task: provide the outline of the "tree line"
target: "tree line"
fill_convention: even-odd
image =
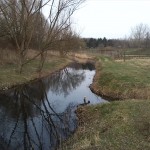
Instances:
[[[145,49],[150,48],[150,27],[148,25],[141,23],[137,25],[136,26],[131,28],[130,35],[127,37],[119,39],[107,39],[106,37],[102,38],[84,38],[85,43],[87,48],[101,48],[109,46],[113,47],[122,48],[134,48]]]
[[[84,42],[85,42],[87,48],[98,48],[99,47],[100,48],[109,46],[113,46],[114,44],[112,39],[108,39],[105,37],[103,38],[97,38],[99,39],[93,38],[84,38]]]

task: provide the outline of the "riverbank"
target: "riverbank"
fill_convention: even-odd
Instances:
[[[110,103],[80,107],[77,109],[78,123],[78,128],[74,135],[66,141],[64,145],[62,145],[61,149],[74,150],[102,150],[100,149],[107,150],[122,150],[120,149],[129,150],[135,150],[139,149],[150,150],[150,108],[150,72],[149,59],[138,59],[127,60],[126,62],[113,60],[107,57],[97,57],[96,69],[96,73],[93,84],[90,87],[92,91],[98,95],[101,95],[111,101]],[[121,101],[114,101],[116,100],[123,100]]]
[[[5,90],[16,85],[23,84],[33,80],[35,80],[42,77],[46,76],[57,70],[61,69],[70,63],[71,63],[71,60],[67,58],[62,58],[57,56],[51,55],[46,61],[43,67],[43,69],[41,73],[39,74],[37,71],[37,69],[39,64],[39,60],[37,59],[29,63],[23,68],[23,71],[20,75],[17,71],[17,64],[13,63],[6,64],[0,65],[0,90]]]
[[[148,59],[136,59],[126,60],[126,63],[122,60],[117,61],[110,59],[112,58],[104,57],[98,57],[97,60],[96,69],[96,73],[93,84],[90,87],[92,91],[98,95],[102,95],[105,98],[110,100],[114,100],[135,99],[150,99],[150,64],[149,66],[150,60]]]
[[[139,149],[140,150],[144,149],[145,150],[149,150],[150,146],[150,108],[150,101],[146,100],[129,100],[125,101],[118,101],[109,103],[90,106],[80,107],[77,112],[77,115],[79,119],[79,127],[73,136],[66,141],[65,145],[62,146],[61,149],[68,150],[109,150],[107,149],[114,150],[135,150]]]
[[[119,99],[123,100],[125,99],[127,101],[115,101],[110,103],[99,105],[94,105],[82,107],[78,107],[77,113],[79,120],[79,126],[77,130],[73,136],[69,138],[67,142],[60,148],[67,150],[78,150],[82,149],[87,150],[102,149],[121,150],[119,149],[131,150],[144,149],[148,150],[150,147],[150,116],[149,118],[150,110],[150,101],[147,99],[150,99],[149,93],[150,89],[150,65],[149,67],[150,60],[127,60],[126,62],[120,61],[115,61],[107,57],[97,57],[96,69],[97,71],[95,76],[94,81],[91,87],[95,93],[105,96],[113,98],[113,100]],[[10,85],[19,84],[27,82],[33,79],[39,78],[39,74],[36,71],[38,62],[36,59],[25,67],[22,75],[17,74],[16,70],[13,64],[1,65],[0,72],[0,83],[5,83],[6,89]],[[66,58],[61,58],[57,56],[51,56],[51,58],[45,63],[41,77],[51,73],[67,65],[72,61]],[[133,98],[137,99],[139,100],[133,100]]]
[[[61,57],[58,52],[48,52],[42,71],[39,75],[39,73],[37,70],[40,62],[40,58],[37,58],[26,64],[23,68],[23,70],[21,74],[20,75],[18,71],[18,67],[17,63],[18,61],[16,55],[16,54],[11,51],[7,50],[5,56],[3,53],[3,56],[0,61],[0,91],[3,90],[7,90],[7,89],[17,85],[23,84],[33,80],[36,80],[42,77],[44,77],[52,73],[65,67],[69,64],[74,61],[82,62],[84,63],[89,60],[93,60],[93,55],[92,57],[86,54],[78,53],[71,53],[65,57]],[[33,57],[38,53],[32,49],[28,54],[27,57],[29,59]]]

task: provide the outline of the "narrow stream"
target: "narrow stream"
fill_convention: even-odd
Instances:
[[[77,63],[73,63],[69,66],[64,69],[54,73],[50,76],[27,85],[22,85],[4,92],[0,94],[0,150],[15,150],[32,149],[32,148],[36,150],[40,149],[49,150],[54,150],[62,141],[68,137],[74,132],[77,127],[77,120],[76,116],[74,112],[78,104],[82,104],[85,96],[87,101],[90,101],[90,104],[102,103],[103,102],[107,102],[90,91],[89,86],[92,82],[95,74],[95,67],[93,63],[88,62],[84,64]]]

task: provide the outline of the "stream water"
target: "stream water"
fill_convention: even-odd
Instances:
[[[77,63],[73,63],[69,66],[64,69],[54,73],[47,77],[32,83],[26,85],[22,85],[12,89],[0,93],[0,150],[15,150],[32,149],[39,150],[37,149],[51,150],[55,149],[62,141],[68,137],[74,132],[77,127],[77,120],[76,116],[74,112],[78,104],[82,104],[85,96],[87,101],[90,101],[90,104],[94,104],[98,103],[105,102],[102,98],[97,96],[90,90],[89,86],[92,82],[95,74],[95,67],[93,63],[88,62],[84,64]]]

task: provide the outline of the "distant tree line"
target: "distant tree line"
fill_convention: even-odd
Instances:
[[[84,38],[85,44],[86,42],[86,47],[89,48],[99,48],[97,47],[101,48],[109,46],[113,46],[111,47],[115,46],[115,44],[117,40],[113,39],[108,39],[105,37],[103,38],[97,38],[99,39],[93,38]]]
[[[106,37],[102,38],[84,38],[85,43],[87,48],[101,48],[109,46],[119,48],[138,48],[142,49],[143,48],[145,49],[150,48],[150,27],[147,25],[141,23],[141,24],[136,25],[135,27],[131,28],[131,32],[129,36],[125,38],[117,39],[107,39]]]

